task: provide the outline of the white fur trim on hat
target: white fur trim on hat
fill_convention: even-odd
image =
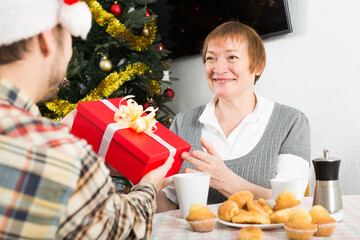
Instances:
[[[71,5],[63,4],[60,11],[59,17],[59,21],[72,35],[76,37],[80,37],[85,40],[89,31],[90,31],[91,27],[92,14],[91,13],[86,3],[84,2],[78,2]]]
[[[91,13],[85,2],[78,2],[71,5],[67,5],[61,0],[0,0],[0,46],[5,45],[9,45],[21,40],[30,38],[42,32],[52,28],[58,24],[62,24],[73,36],[81,36],[84,40],[91,27]]]

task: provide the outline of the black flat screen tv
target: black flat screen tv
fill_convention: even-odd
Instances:
[[[173,53],[169,56],[174,58],[201,53],[202,45],[205,38],[210,31],[222,23],[231,20],[237,20],[254,28],[260,36],[263,39],[291,32],[292,30],[287,0],[224,0],[220,1],[212,0],[156,0],[158,1],[147,5],[158,17],[157,23],[158,31],[161,37],[161,41],[165,48]]]

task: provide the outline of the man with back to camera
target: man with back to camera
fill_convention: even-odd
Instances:
[[[103,159],[94,153],[90,145],[70,134],[68,125],[42,118],[35,103],[49,100],[56,96],[58,87],[66,72],[72,53],[71,35],[85,39],[91,27],[91,14],[86,4],[75,0],[0,0],[0,181],[0,239],[65,239],[148,239],[152,229],[152,218],[156,208],[156,193],[169,182],[164,178],[174,161],[170,157],[163,165],[144,176],[138,185],[134,186],[129,194],[123,195],[116,192]]]

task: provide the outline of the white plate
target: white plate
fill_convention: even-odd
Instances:
[[[240,224],[229,222],[228,222],[218,219],[218,222],[225,225],[238,228],[241,228],[249,226],[253,226],[257,227],[261,229],[269,229],[282,228],[284,224],[283,223],[275,224]]]
[[[282,228],[284,224],[283,223],[273,224],[239,224],[225,221],[221,220],[218,217],[218,221],[222,224],[233,227],[240,228],[246,227],[249,226],[253,226],[257,227],[261,229],[271,229]],[[275,204],[275,202],[273,199],[270,199],[266,200],[272,208]]]
[[[274,199],[268,199],[266,200],[271,207],[272,209],[274,207],[276,203]]]

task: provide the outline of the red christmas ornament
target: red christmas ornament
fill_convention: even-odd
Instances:
[[[150,15],[151,14],[147,11],[145,14],[146,17],[149,17]]]
[[[175,94],[174,91],[175,90],[173,90],[168,87],[169,88],[165,89],[163,93],[165,96],[170,98],[173,99]]]
[[[157,106],[156,107],[156,102],[152,99],[148,100],[147,102],[143,103],[143,108],[144,110],[147,109],[147,108],[152,106],[155,110]]]
[[[114,4],[110,7],[110,12],[115,16],[120,16],[118,15],[122,14],[122,6],[119,4],[116,3]]]
[[[165,49],[163,45],[162,44],[161,42],[160,44],[157,48],[157,49],[162,50],[164,50]]]

